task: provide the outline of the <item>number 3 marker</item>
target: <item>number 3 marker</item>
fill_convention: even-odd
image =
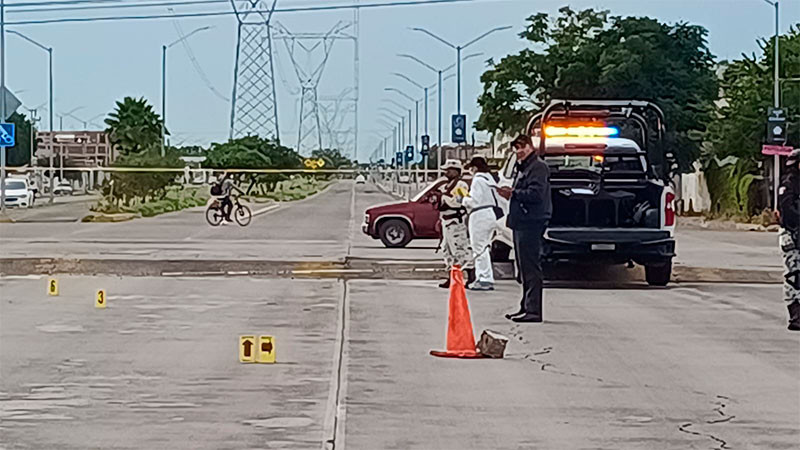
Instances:
[[[102,289],[97,291],[97,293],[95,305],[96,308],[106,308],[107,299],[105,290],[102,290]]]

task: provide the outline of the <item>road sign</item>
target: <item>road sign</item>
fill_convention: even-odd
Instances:
[[[767,136],[766,143],[769,145],[781,145],[785,143],[787,138],[786,127],[786,118],[783,109],[775,108],[770,108],[768,111],[767,126]]]
[[[6,117],[0,118],[0,120],[6,120],[11,117],[21,105],[21,101],[9,90],[5,87],[1,88],[5,91],[5,107]],[[0,95],[2,95],[2,91],[0,91]]]
[[[451,128],[452,132],[451,135],[451,139],[453,143],[466,143],[466,116],[461,114],[457,114],[452,116]]]
[[[48,280],[48,295],[53,296],[58,296],[58,281],[52,278]]]
[[[240,336],[239,351],[239,358],[240,362],[245,363],[250,363],[255,362],[255,358],[256,348],[255,349],[256,341],[255,336],[250,335],[248,336]]]
[[[256,363],[276,363],[275,352],[275,342],[273,336],[265,336],[263,335],[258,337],[258,355],[256,359]]]
[[[0,123],[0,147],[15,147],[15,124],[11,123]]]
[[[96,308],[106,308],[107,304],[107,298],[105,290],[97,290],[95,305]]]
[[[762,154],[767,155],[772,155],[787,156],[792,153],[793,147],[788,146],[772,145],[762,145]]]

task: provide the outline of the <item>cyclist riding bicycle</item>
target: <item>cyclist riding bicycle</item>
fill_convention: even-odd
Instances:
[[[224,223],[232,223],[230,215],[233,208],[233,203],[230,198],[231,195],[234,190],[241,194],[245,193],[237,187],[231,178],[231,173],[225,173],[211,189],[211,194],[219,199],[221,206],[221,210],[224,217]]]

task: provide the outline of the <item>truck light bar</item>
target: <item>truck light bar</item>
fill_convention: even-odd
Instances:
[[[550,126],[545,126],[545,135],[548,137],[606,137],[617,136],[619,133],[619,129],[614,127],[579,126],[564,127]]]

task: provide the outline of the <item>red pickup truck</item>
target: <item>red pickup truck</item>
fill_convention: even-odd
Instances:
[[[373,238],[378,239],[387,247],[404,247],[414,239],[441,239],[441,228],[438,207],[440,199],[440,188],[447,180],[439,179],[428,186],[409,201],[405,201],[375,206],[366,210],[362,231]]]

